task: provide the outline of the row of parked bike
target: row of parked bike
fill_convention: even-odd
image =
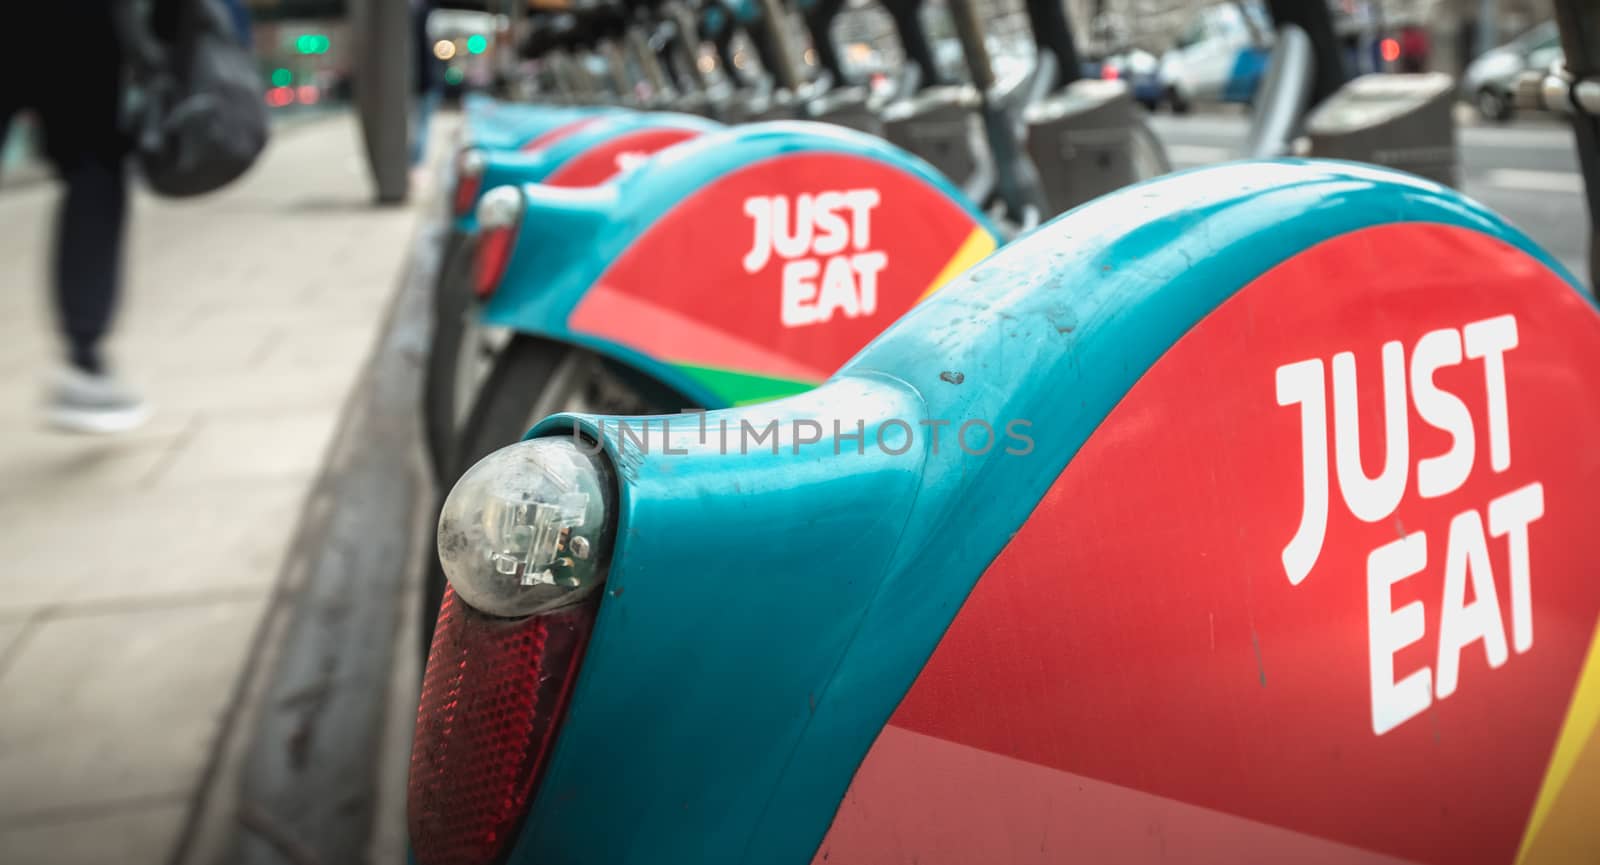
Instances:
[[[1600,319],[1572,275],[1496,215],[1456,194],[1450,81],[1442,76],[1340,76],[1322,0],[1274,3],[1278,34],[1242,156],[1265,157],[1174,174],[1123,83],[1083,79],[1061,3],[1027,0],[1037,59],[1026,76],[999,81],[971,0],[947,0],[970,76],[940,79],[912,0],[883,0],[910,63],[889,94],[847,82],[827,35],[843,0],[801,4],[824,80],[799,82],[779,0],[730,7],[653,4],[591,10],[540,36],[554,87],[541,104],[467,100],[424,395],[429,448],[444,491],[425,614],[430,648],[412,764],[408,817],[418,865],[552,862],[989,862],[1026,848],[1042,860],[1152,861],[1176,838],[1218,860],[1361,861],[1364,854],[1443,861],[1526,861],[1600,840],[1586,822],[1528,819],[1583,807],[1548,755],[1594,736],[1564,714],[1575,688],[1600,687],[1588,639],[1600,614],[1592,514],[1600,464],[1562,445],[1600,426]],[[743,92],[669,82],[664,68],[706,39],[726,64],[733,27],[746,28],[771,81]],[[603,52],[620,80],[598,89],[570,53]],[[1042,840],[1070,825],[1073,842],[1052,858]],[[1465,784],[1484,805],[1442,807]],[[591,104],[647,90],[652,104]]]

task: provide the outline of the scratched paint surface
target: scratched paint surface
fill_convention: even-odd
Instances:
[[[986,572],[860,769],[816,858],[834,863],[1078,861],[1146,861],[1163,854],[1187,861],[1333,861],[1503,862],[1600,860],[1600,826],[1572,818],[1575,798],[1594,783],[1594,718],[1582,712],[1600,674],[1590,653],[1600,612],[1600,534],[1591,530],[1600,490],[1600,402],[1600,319],[1567,286],[1519,250],[1474,231],[1401,223],[1362,230],[1317,245],[1258,278],[1191,330],[1134,386],[1053,485],[1029,520]]]

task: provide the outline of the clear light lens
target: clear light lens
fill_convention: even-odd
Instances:
[[[475,609],[497,616],[519,617],[552,610],[584,599],[603,583],[609,538],[605,536],[609,485],[598,457],[585,454],[569,436],[527,440],[496,451],[474,465],[456,483],[443,505],[437,532],[438,552],[445,573],[458,595]]]
[[[482,195],[477,204],[477,221],[482,228],[501,228],[513,226],[519,219],[525,207],[521,189],[513,185],[494,187]]]

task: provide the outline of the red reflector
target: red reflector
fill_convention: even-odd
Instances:
[[[481,174],[472,174],[458,173],[454,194],[453,205],[455,216],[464,216],[471,212],[477,200],[481,188],[482,180]]]
[[[1119,76],[1119,72],[1116,67],[1109,65],[1102,66],[1102,80],[1113,81],[1117,80]]]
[[[493,294],[505,272],[511,254],[516,232],[511,226],[480,231],[475,264],[475,293],[480,298],[486,298]]]
[[[498,860],[511,843],[528,808],[563,714],[595,615],[597,601],[521,620],[498,619],[477,612],[446,590],[424,679],[409,778],[408,828],[417,865],[487,865]]]

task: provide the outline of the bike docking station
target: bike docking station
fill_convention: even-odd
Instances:
[[[548,276],[537,289],[490,297],[485,320],[550,322],[540,332],[651,370],[710,411],[696,417],[556,414],[469,470],[447,504],[439,532],[453,594],[428,676],[451,675],[502,628],[547,627],[582,658],[581,675],[563,674],[560,736],[533,757],[539,781],[507,852],[512,864],[588,856],[609,862],[988,861],[1011,841],[1071,828],[1073,857],[1091,849],[1099,861],[1146,862],[1171,843],[1203,859],[1269,854],[1279,861],[1562,861],[1567,851],[1600,849],[1587,809],[1596,770],[1596,718],[1580,710],[1600,695],[1600,584],[1590,578],[1600,539],[1586,525],[1600,487],[1600,462],[1574,458],[1570,442],[1600,422],[1600,316],[1569,273],[1493,213],[1437,184],[1381,168],[1292,159],[1197,169],[1106,195],[1007,245],[912,306],[927,275],[887,288],[899,251],[887,236],[878,309],[896,295],[904,314],[820,384],[810,372],[855,349],[803,347],[786,334],[822,324],[824,308],[789,270],[842,243],[856,299],[829,305],[842,335],[863,308],[857,259],[875,248],[892,193],[881,186],[862,253],[845,227],[817,228],[804,250],[758,162],[687,202],[682,226],[660,217],[638,236],[602,189],[530,197],[529,212],[566,212],[567,240],[519,250],[506,277]],[[512,535],[455,517],[499,506],[489,478],[548,477],[516,485],[582,544],[577,576],[507,586],[465,553],[480,544],[532,571],[546,559]],[[812,210],[831,191],[848,226],[856,183],[837,157],[865,146],[843,138],[834,153],[794,155],[785,179],[815,159]],[[760,278],[766,332],[728,327],[704,302],[738,273]],[[640,201],[667,200],[712,135],[659,157],[686,172],[671,183],[634,172]],[[425,698],[413,772],[449,772],[426,758],[451,736]],[[683,232],[734,230],[756,241],[713,266]],[[570,269],[553,266],[582,236],[616,253]],[[771,153],[788,128],[724,132]],[[427,794],[413,801],[413,839],[433,836]],[[724,353],[731,332],[769,352],[734,361]],[[711,281],[665,282],[688,255]],[[946,229],[947,249],[980,226],[969,213]],[[634,272],[655,276],[649,293],[632,288]],[[1154,819],[1166,827],[1159,837],[1131,830]],[[706,633],[739,651],[706,652]],[[724,577],[760,574],[735,592]]]
[[[1453,109],[1456,98],[1455,81],[1448,75],[1434,73],[1406,75],[1365,75],[1347,83],[1310,113],[1305,122],[1309,156],[1365,162],[1404,171],[1450,186],[1458,186],[1460,170]]]
[[[428,579],[429,651],[413,748],[406,817],[416,865],[687,865],[1050,862],[1572,863],[1600,861],[1600,587],[1599,464],[1582,446],[1600,427],[1600,310],[1576,276],[1501,216],[1450,188],[1460,175],[1447,89],[1435,75],[1341,77],[1327,7],[1273,0],[1278,37],[1246,148],[1258,157],[1141,180],[1165,162],[1124,85],[1084,80],[1061,8],[1027,2],[1039,59],[1025,88],[999,87],[973,3],[948,0],[972,84],[948,84],[928,69],[878,107],[825,59],[836,96],[798,80],[775,0],[743,0],[691,15],[656,4],[692,46],[695,19],[728,66],[734,29],[744,28],[772,81],[703,103],[723,117],[834,117],[727,127],[661,114],[679,139],[624,160],[627,114],[563,118],[530,153],[487,152],[478,167],[544,164],[540,178],[498,167],[461,226],[475,231],[457,349],[439,361],[451,390],[436,568]],[[885,3],[913,66],[925,47],[916,0]],[[1594,68],[1545,80],[1585,112]],[[818,0],[801,8],[815,39],[840,4]],[[878,108],[885,141],[851,129]],[[1565,30],[1575,32],[1576,4],[1560,0]]]

